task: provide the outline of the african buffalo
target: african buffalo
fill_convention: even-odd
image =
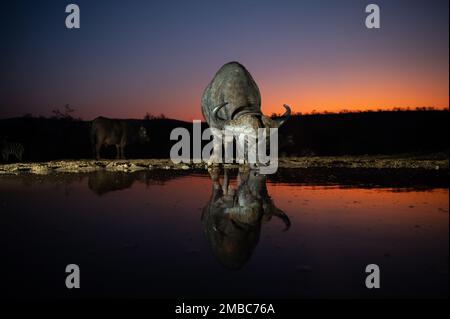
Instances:
[[[91,126],[91,140],[94,156],[97,160],[100,159],[100,150],[103,145],[115,145],[117,150],[116,158],[124,159],[124,149],[126,145],[138,142],[141,143],[145,143],[149,141],[146,129],[142,126],[139,126],[125,120],[110,119],[102,117],[94,119]]]
[[[251,75],[244,66],[237,62],[230,62],[221,67],[204,91],[201,102],[203,116],[211,128],[222,130],[227,128],[233,131],[248,131],[249,128],[256,132],[258,128],[266,128],[266,135],[269,128],[278,128],[290,117],[291,111],[290,106],[284,105],[286,111],[284,115],[276,119],[263,115],[261,111],[261,95],[258,87]],[[220,159],[214,158],[208,162],[220,161]]]

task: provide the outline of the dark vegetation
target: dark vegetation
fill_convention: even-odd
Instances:
[[[409,111],[389,111],[346,113],[331,113],[295,115],[280,129],[280,155],[289,156],[320,156],[394,154],[410,153],[419,154],[425,153],[448,152],[448,110],[423,110]],[[0,119],[0,136],[8,136],[8,141],[21,143],[25,146],[24,161],[43,161],[55,159],[80,159],[93,157],[89,138],[90,122],[75,118],[70,114],[74,111],[67,106],[64,111],[55,111],[53,116],[49,118],[26,115],[20,118]],[[192,123],[169,119],[162,116],[155,117],[148,114],[141,120],[129,120],[130,122],[146,127],[150,138],[150,143],[145,145],[128,145],[124,155],[129,158],[168,158],[172,145],[177,141],[170,141],[170,132],[177,127],[184,127],[192,132]],[[110,147],[103,150],[103,158],[115,158],[115,147]],[[206,124],[202,122],[202,129],[207,128]]]
[[[448,110],[425,110],[401,111],[389,111],[346,113],[313,114],[293,117],[280,129],[280,136],[292,134],[295,145],[287,148],[288,153],[300,156],[305,155],[346,155],[419,153],[448,152],[448,128],[449,114]]]

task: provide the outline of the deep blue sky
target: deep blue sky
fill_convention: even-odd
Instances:
[[[280,111],[282,103],[288,103],[297,111],[382,108],[428,105],[438,107],[448,107],[448,4],[448,0],[418,1],[403,0],[375,1],[348,0],[284,1],[243,0],[197,1],[81,1],[71,1],[81,8],[81,30],[65,29],[65,7],[70,1],[17,1],[13,4],[2,6],[1,14],[0,117],[18,116],[28,113],[50,115],[51,110],[68,103],[76,109],[76,115],[88,119],[101,115],[113,117],[141,117],[147,112],[185,119],[200,118],[200,95],[220,65],[236,59],[248,68],[261,88],[263,100],[263,110],[267,112]],[[381,8],[381,30],[369,30],[364,27],[365,5],[376,2]]]

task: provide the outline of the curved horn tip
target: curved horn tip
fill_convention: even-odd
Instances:
[[[283,105],[286,110],[284,114],[279,118],[274,120],[275,124],[276,122],[276,127],[279,127],[290,118],[291,113],[291,109],[287,104],[283,104]]]
[[[226,103],[223,103],[217,106],[213,109],[213,112],[212,112],[215,119],[221,121],[226,121],[223,119],[219,116],[218,115],[219,110],[223,107],[228,104],[228,102],[224,102]]]
[[[285,116],[290,116],[291,112],[291,109],[289,105],[285,104],[283,104],[283,106],[286,110],[286,111],[284,115]]]

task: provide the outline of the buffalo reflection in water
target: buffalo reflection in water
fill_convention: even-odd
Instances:
[[[145,183],[147,186],[152,185],[164,185],[165,182],[183,175],[160,173],[148,171],[126,172],[109,171],[105,170],[100,170],[89,174],[88,183],[89,189],[94,193],[100,196],[110,192],[131,188],[135,182]]]
[[[111,191],[121,190],[126,189],[131,187],[134,182],[137,178],[134,174],[132,174],[125,172],[115,172],[101,171],[97,171],[89,176],[88,183],[88,188],[98,195],[102,195]]]
[[[290,226],[290,221],[288,217],[283,211],[276,207],[269,195],[266,185],[266,175],[259,175],[256,171],[243,168],[238,171],[236,188],[229,185],[229,172],[225,169],[222,185],[219,179],[219,169],[213,168],[209,170],[212,181],[212,194],[202,213],[202,221],[204,232],[216,258],[224,267],[236,270],[241,268],[249,259],[259,240],[262,222],[267,222],[274,216],[278,217],[284,222],[286,231]]]

